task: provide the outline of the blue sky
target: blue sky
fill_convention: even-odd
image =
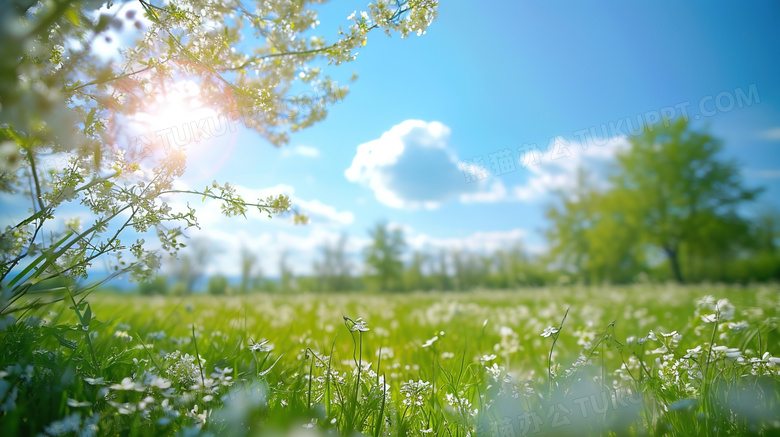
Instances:
[[[776,29],[780,6],[770,2],[727,4],[656,2],[579,6],[566,2],[494,2],[490,4],[443,2],[437,19],[424,36],[404,39],[373,32],[355,61],[327,70],[344,84],[356,71],[359,77],[344,101],[331,106],[326,120],[291,137],[290,145],[277,149],[248,129],[189,146],[189,166],[183,183],[200,189],[214,180],[236,183],[248,199],[279,193],[291,194],[296,207],[312,217],[309,226],[293,226],[287,218],[223,218],[215,203],[192,198],[174,199],[180,206],[187,201],[200,213],[202,230],[189,232],[189,237],[207,239],[219,250],[209,271],[238,274],[238,250],[243,245],[259,255],[265,275],[276,276],[279,253],[286,250],[295,272],[307,274],[322,242],[335,240],[344,232],[350,237],[348,249],[356,261],[367,242],[367,230],[381,220],[403,228],[411,249],[433,251],[448,247],[487,252],[522,241],[531,252],[544,251],[544,212],[555,190],[569,191],[576,187],[575,171],[582,166],[598,181],[616,152],[627,143],[622,134],[639,122],[650,122],[664,110],[685,111],[695,127],[706,127],[724,142],[724,157],[738,160],[747,186],[765,186],[768,190],[749,209],[780,205],[780,70],[777,52],[780,36]],[[321,6],[319,32],[332,38],[351,12],[366,7],[361,1],[341,1]],[[507,148],[510,159],[495,174],[490,156]],[[473,164],[482,157],[485,167],[461,167],[461,163]],[[544,155],[521,154],[535,146]],[[598,146],[591,132],[606,138]],[[488,176],[467,182],[481,170]]]
[[[359,76],[344,101],[331,107],[326,121],[293,136],[289,146],[276,150],[249,131],[212,145],[207,159],[193,158],[187,181],[197,186],[213,179],[234,182],[245,188],[286,190],[313,219],[309,226],[294,228],[283,219],[221,219],[209,211],[201,235],[221,242],[224,249],[215,268],[235,270],[235,245],[245,244],[262,255],[264,271],[273,275],[279,246],[289,249],[295,269],[305,273],[319,243],[347,232],[355,257],[366,242],[368,228],[383,219],[405,229],[411,248],[429,250],[447,246],[489,251],[520,238],[532,252],[544,250],[544,211],[554,189],[571,190],[576,167],[582,166],[600,178],[614,153],[626,144],[617,136],[605,145],[582,144],[582,131],[601,133],[601,124],[617,126],[609,135],[626,130],[620,119],[647,121],[664,108],[684,109],[696,127],[706,127],[724,142],[724,158],[738,159],[747,185],[768,187],[756,206],[777,205],[780,198],[780,67],[777,54],[780,38],[775,25],[780,15],[776,2],[722,5],[664,2],[577,6],[568,3],[500,2],[479,7],[465,2],[444,2],[438,19],[424,36],[405,39],[373,33],[355,62],[330,70],[338,78],[347,79],[355,70]],[[509,148],[517,170],[469,183],[458,163],[481,156],[490,172],[490,154]],[[322,30],[345,24],[346,16],[361,5],[338,2],[321,8]],[[521,166],[519,148],[534,143],[545,153],[536,165]],[[228,155],[218,170],[213,168],[214,154]],[[552,138],[558,138],[558,145],[547,151]]]

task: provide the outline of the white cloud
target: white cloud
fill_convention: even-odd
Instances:
[[[291,156],[299,156],[311,158],[315,158],[320,156],[320,152],[319,149],[309,146],[303,145],[299,145],[291,148],[282,148],[282,156],[286,157]]]
[[[312,265],[320,256],[320,249],[325,243],[334,244],[342,235],[321,225],[308,225],[304,227],[278,231],[265,229],[261,232],[246,230],[230,231],[225,227],[215,228],[211,227],[189,233],[190,237],[205,239],[214,246],[214,254],[206,270],[207,275],[219,273],[234,277],[240,275],[241,248],[245,248],[257,255],[260,268],[265,277],[275,277],[279,275],[279,263],[282,253],[286,253],[288,265],[296,275],[307,275],[312,273]],[[360,262],[363,248],[369,244],[369,239],[350,236],[345,249],[347,256],[354,261],[355,274],[359,273]]]
[[[263,189],[250,189],[239,185],[235,191],[246,200],[250,200],[264,199],[269,196],[275,196],[280,194],[284,194],[290,197],[294,208],[299,212],[308,216],[312,221],[325,224],[348,225],[354,222],[354,214],[349,211],[339,211],[334,207],[323,203],[317,199],[307,200],[299,197],[294,194],[294,188],[288,185],[280,184],[276,186]]]
[[[536,165],[530,156],[520,157],[519,167],[530,174],[525,183],[507,188],[499,176],[490,176],[477,182],[467,183],[459,161],[455,154],[446,147],[450,129],[439,122],[428,123],[417,120],[407,120],[393,127],[379,138],[360,145],[351,165],[345,172],[347,179],[371,188],[380,202],[395,208],[436,208],[449,199],[454,198],[465,204],[478,203],[493,203],[511,201],[538,201],[558,190],[570,191],[576,187],[578,170],[584,167],[590,174],[590,181],[600,185],[605,184],[604,171],[617,152],[628,147],[628,140],[623,137],[612,138],[602,145],[569,141],[562,137],[556,137],[546,152],[536,151]],[[483,168],[484,173],[489,174],[488,168]]]
[[[512,246],[527,236],[528,232],[523,229],[519,228],[505,231],[479,231],[465,237],[436,238],[423,233],[412,235],[407,237],[407,243],[412,250],[421,251],[427,251],[443,249],[452,250],[460,250],[481,253],[491,253],[501,249],[506,249]]]
[[[344,225],[348,225],[354,222],[354,214],[349,211],[338,211],[335,207],[324,204],[318,200],[307,201],[302,199],[296,198],[293,202],[294,207],[298,208],[300,212],[316,217],[323,217],[331,221]]]
[[[605,145],[598,146],[591,143],[584,144],[558,137],[554,141],[555,146],[538,158],[538,164],[534,165],[532,156],[520,156],[520,162],[526,164],[525,170],[531,173],[526,183],[512,187],[512,193],[517,200],[526,201],[540,200],[558,190],[567,191],[573,191],[577,186],[578,169],[582,168],[589,172],[591,177],[589,181],[599,184],[607,183],[604,177],[605,166],[614,159],[616,153],[627,148],[630,142],[624,137],[611,138]],[[557,156],[557,160],[550,157]]]
[[[761,170],[745,169],[745,173],[749,176],[752,176],[757,178],[768,179],[775,179],[780,178],[780,169],[771,169]]]
[[[780,140],[780,127],[776,128],[774,128],[763,131],[759,133],[759,137],[760,137],[764,139],[775,140]]]
[[[463,193],[460,197],[461,202],[466,203],[494,203],[507,199],[507,190],[501,180],[494,180],[487,191],[481,191],[470,193]]]
[[[240,185],[236,185],[236,193],[246,201],[252,203],[258,201],[263,202],[269,196],[287,195],[291,200],[294,208],[299,212],[308,216],[313,223],[334,226],[348,225],[354,223],[354,214],[350,211],[341,211],[316,199],[307,200],[297,196],[293,187],[285,184],[280,184],[275,186],[259,189],[252,189]],[[196,215],[202,227],[214,228],[225,227],[231,227],[230,220],[243,220],[243,218],[228,218],[221,214],[220,201],[211,199],[198,203],[202,199],[188,198],[183,196],[169,203],[175,211],[186,211],[186,203],[191,200],[190,205],[197,210]],[[269,221],[290,223],[283,218],[268,219],[267,214],[260,214],[255,210],[250,210],[247,214],[247,219],[252,221],[269,222]]]
[[[419,208],[436,209],[445,201],[467,194],[477,193],[486,189],[486,182],[466,183],[458,158],[448,147],[449,128],[439,122],[428,122],[417,120],[406,120],[387,131],[378,139],[359,145],[351,166],[344,173],[349,181],[359,183],[373,190],[377,199],[386,205],[396,208],[414,209]]]

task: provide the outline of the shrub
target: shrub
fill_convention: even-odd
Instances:
[[[139,294],[144,295],[166,295],[170,293],[170,289],[167,276],[159,275],[161,276],[156,276],[149,281],[140,283],[138,288]]]
[[[229,287],[229,282],[227,277],[223,275],[219,274],[210,278],[208,282],[208,293],[212,295],[222,295],[227,294]]]

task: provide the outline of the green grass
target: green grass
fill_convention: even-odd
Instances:
[[[559,435],[775,435],[780,432],[780,359],[778,328],[780,289],[775,285],[744,288],[644,285],[631,287],[556,288],[494,292],[369,295],[358,294],[148,297],[95,294],[79,312],[88,329],[83,329],[74,311],[65,305],[48,307],[0,331],[0,434],[5,435],[172,435],[391,435],[492,436]],[[736,310],[721,302],[719,312],[696,303],[707,295],[729,300]],[[368,331],[354,329],[359,317],[367,323]]]

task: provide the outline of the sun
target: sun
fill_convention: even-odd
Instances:
[[[214,109],[203,103],[200,89],[197,83],[191,80],[180,80],[158,88],[154,95],[135,116],[137,122],[142,124],[147,136],[164,149],[172,148],[183,149],[191,149],[203,140],[211,137],[209,130],[210,126],[217,117],[217,113]]]
[[[232,153],[237,137],[238,130],[234,118],[218,112],[213,105],[206,104],[199,83],[190,79],[179,80],[157,85],[152,92],[147,92],[147,98],[139,105],[134,113],[125,118],[127,131],[131,138],[128,149],[130,159],[139,162],[145,162],[147,166],[153,166],[172,152],[182,152],[187,158],[187,175],[191,182],[210,181],[213,177],[228,161]]]

